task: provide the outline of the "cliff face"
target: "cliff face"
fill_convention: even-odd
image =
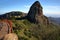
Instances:
[[[48,18],[47,17],[43,15],[43,9],[40,3],[38,2],[40,1],[36,1],[36,2],[31,5],[33,6],[31,6],[29,11],[27,15],[27,19],[32,22],[37,23],[42,23],[46,24],[48,22]]]
[[[33,6],[31,6],[27,16],[29,17],[27,18],[33,22],[37,21],[38,19],[37,18],[42,16],[43,15],[42,11],[42,7],[38,1],[36,1],[36,2],[31,5]]]

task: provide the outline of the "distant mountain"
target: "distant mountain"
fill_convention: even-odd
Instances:
[[[14,17],[15,18],[19,18],[27,15],[26,14],[26,13],[21,12],[17,11],[13,11],[11,12],[10,12],[0,15],[0,20],[1,18],[5,19],[9,19]]]
[[[48,17],[48,18],[50,21],[51,22],[55,23],[56,24],[60,24],[60,18]]]

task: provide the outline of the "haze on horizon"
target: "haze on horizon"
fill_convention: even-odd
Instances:
[[[0,0],[0,14],[3,14],[7,12],[15,11],[19,11],[23,12],[28,13],[30,6],[37,0]],[[41,4],[43,8],[43,11],[44,15],[54,17],[60,17],[60,0],[38,0]]]

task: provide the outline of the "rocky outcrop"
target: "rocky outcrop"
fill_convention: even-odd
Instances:
[[[18,40],[18,36],[14,33],[10,33],[10,34],[5,35],[4,40]]]
[[[35,4],[34,2],[32,6],[31,6],[27,16],[28,20],[32,20],[30,21],[35,22],[39,19],[36,18],[39,17],[43,16],[42,7],[40,3],[38,2],[40,1],[36,1]]]
[[[0,21],[0,40],[3,39],[6,34],[12,33],[12,23],[11,25],[12,22],[7,20],[4,20]]]
[[[33,6],[31,6],[29,11],[27,15],[27,19],[32,22],[37,23],[42,23],[46,24],[49,23],[48,18],[47,17],[43,15],[43,9],[40,3],[38,2],[40,1],[36,1],[36,2],[31,5]]]

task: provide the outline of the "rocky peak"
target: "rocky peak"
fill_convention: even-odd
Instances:
[[[37,2],[34,2],[30,8],[30,9],[27,16],[29,17],[27,17],[29,21],[30,20],[33,22],[37,22],[35,21],[40,20],[36,18],[43,16],[43,13],[41,3],[40,5],[39,1],[35,1]]]
[[[43,10],[41,9],[43,9],[39,1],[35,1],[37,2],[34,2],[30,8],[30,9],[27,15],[27,19],[32,22],[35,23],[42,23],[46,25],[49,24],[49,21],[47,17],[43,15]]]

